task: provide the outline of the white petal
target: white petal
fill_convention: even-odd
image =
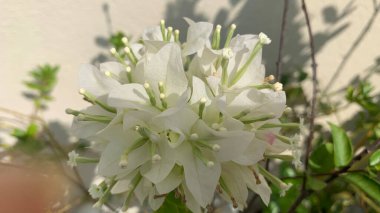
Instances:
[[[209,38],[211,34],[213,27],[214,26],[210,23],[204,22],[198,22],[196,23],[188,19],[187,20],[188,22],[190,26],[189,26],[187,34],[187,40],[185,44],[184,42],[183,49],[183,53],[185,56],[190,55],[197,52],[198,51],[203,49],[206,45],[210,43]]]
[[[160,182],[164,180],[169,174],[170,172],[173,168],[175,164],[175,160],[173,151],[165,141],[162,141],[157,147],[157,153],[161,156],[161,160],[158,161],[154,163],[150,162],[146,164],[141,167],[141,174],[150,181],[155,184]]]
[[[142,35],[142,39],[145,40],[150,40],[161,41],[163,40],[161,30],[159,26],[154,26],[156,27],[150,27],[145,29]]]
[[[104,75],[104,73],[101,73],[96,67],[92,65],[86,64],[81,67],[79,74],[79,82],[80,88],[84,89],[93,95],[97,97],[107,94],[108,92],[118,85],[120,85],[120,83],[115,80]]]
[[[198,102],[203,98],[205,98],[208,102],[209,100],[208,96],[209,97],[211,97],[210,91],[207,87],[207,86],[200,78],[193,76],[192,81],[192,92],[191,97],[190,104],[193,104]]]
[[[242,165],[251,165],[255,164],[264,158],[263,155],[266,149],[266,144],[260,140],[254,139],[245,150],[244,153],[241,154],[237,156],[233,159],[233,161]]]
[[[133,179],[136,175],[138,173],[137,169],[136,171],[129,174],[129,175],[122,179],[117,180],[116,184],[112,187],[111,192],[113,194],[117,194],[122,193],[128,191],[132,189],[131,183]]]
[[[133,83],[131,84],[127,84],[121,85],[116,88],[115,88],[110,92],[107,103],[111,106],[121,108],[140,108],[149,103],[149,98],[144,88],[141,84],[137,84]]]
[[[164,180],[160,182],[155,185],[157,190],[159,194],[164,194],[168,193],[172,191],[181,183],[183,178],[182,175],[181,167],[177,166],[176,166]]]
[[[217,183],[218,183],[221,171],[221,167],[219,163],[216,162],[214,166],[210,168],[206,166],[197,158],[193,155],[192,151],[192,147],[187,143],[183,143],[180,147],[177,148],[177,153],[178,161],[182,164],[184,168],[185,180],[187,186],[189,190],[192,194],[195,200],[203,207],[205,207],[212,202]]]
[[[151,84],[152,88],[157,92],[155,93],[159,95],[157,86],[160,81],[162,81],[166,88],[166,92],[169,99],[172,94],[182,95],[186,90],[188,86],[188,81],[184,72],[182,60],[180,47],[175,43],[168,43],[163,47],[146,62],[145,73],[145,77],[147,82]]]
[[[226,184],[232,195],[235,199],[238,204],[239,208],[239,210],[243,209],[246,205],[246,201],[248,197],[248,190],[245,182],[241,180],[244,178],[242,172],[241,173],[241,168],[242,167],[237,164],[231,163],[224,163],[223,166],[222,173],[222,177]]]
[[[272,192],[270,187],[268,185],[264,177],[261,175],[256,167],[254,167],[254,169],[259,178],[259,179],[261,183],[260,184],[256,184],[255,178],[252,173],[248,168],[242,170],[246,175],[243,176],[247,185],[249,188],[260,196],[265,205],[268,205],[270,200],[271,192]]]
[[[165,200],[165,197],[158,197],[158,198],[154,196],[157,194],[154,188],[152,188],[149,194],[148,202],[150,207],[155,211],[159,209]]]
[[[170,108],[152,119],[154,124],[159,127],[161,126],[162,129],[170,129],[175,130],[177,129],[184,133],[189,133],[191,129],[195,122],[199,119],[198,115],[191,110],[186,108],[183,109],[179,108]]]
[[[184,192],[186,201],[186,205],[188,209],[192,211],[194,213],[202,213],[200,205],[193,196],[190,191],[186,185],[183,185]]]
[[[99,65],[99,69],[103,72],[110,72],[119,77],[123,76],[121,75],[126,75],[126,70],[124,65],[120,63],[116,62],[104,62],[106,63],[102,63]]]
[[[119,164],[121,156],[125,151],[139,136],[136,132],[132,131],[123,131],[122,125],[118,125],[113,128],[99,135],[99,137],[104,139],[110,141],[105,149],[102,154],[98,166],[98,173],[103,176],[112,176],[126,171],[120,167]]]
[[[134,191],[135,196],[136,196],[142,206],[144,204],[144,200],[148,197],[149,193],[152,189],[152,183],[146,179],[144,178],[142,178],[142,179]]]

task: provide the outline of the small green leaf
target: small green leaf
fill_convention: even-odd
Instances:
[[[308,181],[307,183],[310,188],[316,191],[322,190],[323,188],[327,186],[327,184],[323,181],[313,177],[308,177]]]
[[[32,137],[34,137],[38,132],[38,127],[35,123],[31,123],[28,127],[26,132],[27,136]]]
[[[344,129],[335,125],[331,123],[329,123],[331,129],[334,147],[334,160],[335,166],[340,167],[342,167],[348,165],[352,159],[353,155],[353,150],[351,141],[347,135]]]
[[[366,194],[368,195],[368,197],[379,204],[380,204],[380,183],[363,173],[350,173],[343,176],[345,180],[351,184],[352,184],[357,187]]]
[[[370,166],[375,166],[379,164],[380,164],[380,149],[379,149],[376,151],[370,156],[369,163]]]
[[[334,169],[335,167],[333,163],[334,159],[334,147],[332,143],[330,143],[326,142],[316,147],[314,151],[312,153],[310,157],[309,164],[312,170],[319,173],[328,172]]]

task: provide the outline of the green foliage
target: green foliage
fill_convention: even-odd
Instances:
[[[380,110],[379,103],[375,103],[373,94],[371,93],[374,91],[374,87],[370,82],[366,81],[361,81],[357,87],[349,86],[346,93],[346,97],[348,101],[359,104],[362,108],[366,110],[371,114],[379,114]]]
[[[378,204],[380,205],[380,183],[377,181],[371,178],[367,175],[362,173],[350,173],[345,175],[344,174],[344,179],[351,184],[352,184],[357,187],[362,191],[369,197]]]
[[[163,204],[156,212],[157,213],[189,213],[192,212],[188,209],[187,208],[185,203],[181,201],[181,199],[175,197],[175,193],[171,192],[173,193],[171,193],[167,195]]]
[[[120,31],[112,35],[111,36],[109,39],[109,43],[118,51],[122,50],[125,46],[125,45],[122,41],[123,37],[127,37],[126,36],[122,31],[121,33]]]
[[[18,128],[13,131],[11,135],[17,139],[16,145],[11,149],[15,150],[19,150],[27,154],[34,154],[40,151],[45,147],[38,137],[39,128],[37,124],[33,123],[31,123],[27,128],[26,130],[18,129]]]
[[[340,167],[342,167],[348,165],[351,161],[353,156],[353,152],[352,143],[348,136],[347,135],[345,130],[331,123],[330,122],[330,127],[331,129],[334,147],[334,160],[335,166]]]
[[[45,65],[39,66],[33,70],[28,74],[33,78],[29,81],[25,81],[24,83],[29,90],[26,94],[27,97],[31,98],[34,102],[36,109],[42,109],[46,108],[46,103],[54,98],[50,95],[57,81],[57,74],[59,70],[59,66],[54,66],[47,64]]]
[[[323,143],[316,147],[313,152],[312,152],[310,157],[309,164],[310,166],[313,171],[322,173],[324,172],[328,172],[332,171],[335,167],[333,163],[334,159],[334,147],[332,143]]]

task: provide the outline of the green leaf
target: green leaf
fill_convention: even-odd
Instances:
[[[171,192],[166,198],[163,204],[156,212],[157,213],[190,213],[191,211],[187,209],[186,205],[179,199],[175,198],[175,196],[174,192]]]
[[[331,129],[334,147],[334,160],[335,166],[340,167],[342,167],[348,165],[352,159],[353,155],[353,150],[351,141],[347,135],[344,129],[335,125],[331,123],[329,123]]]
[[[28,127],[26,133],[29,137],[31,137],[35,136],[38,132],[38,125],[34,124],[36,123],[31,123]]]
[[[308,181],[307,183],[310,188],[316,191],[322,190],[323,188],[327,186],[327,184],[323,181],[313,177],[308,176],[310,177],[308,177]]]
[[[346,181],[355,186],[365,193],[370,198],[374,201],[380,204],[380,183],[363,173],[350,173],[343,176]]]
[[[335,167],[333,163],[334,159],[334,147],[332,143],[325,142],[317,147],[315,149],[312,153],[310,157],[309,163],[310,167],[313,171],[321,173],[328,172],[334,169]]]
[[[376,151],[370,156],[369,161],[369,165],[371,166],[375,166],[379,164],[380,164],[380,149],[379,149]]]

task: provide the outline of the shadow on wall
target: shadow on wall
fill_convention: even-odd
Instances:
[[[228,7],[220,9],[213,19],[207,19],[207,15],[196,10],[198,4],[201,0],[177,0],[167,4],[165,19],[167,23],[184,32],[187,26],[181,17],[188,17],[196,21],[210,21],[221,25],[225,28],[234,23],[238,26],[237,31],[240,34],[252,33],[257,34],[263,31],[272,38],[272,44],[264,50],[264,57],[268,73],[274,73],[278,51],[281,19],[282,15],[283,3],[277,0],[230,0]],[[303,15],[299,4],[295,1],[290,1],[288,16],[283,58],[284,66],[284,70],[292,70],[296,68],[304,68],[309,59],[309,46],[307,38],[302,37],[303,33],[306,29]],[[322,15],[326,27],[324,31],[314,32],[314,36],[316,48],[316,52],[322,49],[326,43],[349,27],[349,23],[345,19],[354,9],[352,0],[339,12],[337,8],[330,6],[325,7],[320,14],[316,14],[316,10],[310,17]],[[232,10],[235,15],[230,14]]]
[[[226,29],[230,24],[234,23],[238,26],[237,33],[242,34],[252,33],[257,34],[263,31],[272,38],[272,44],[264,50],[264,58],[268,74],[275,72],[275,66],[277,58],[279,43],[280,27],[283,7],[283,3],[276,0],[229,0],[228,6],[220,9],[214,17],[209,18],[207,14],[197,10],[200,0],[175,0],[166,5],[165,17],[167,24],[181,31],[181,40],[185,40],[187,24],[182,17],[188,17],[196,21],[207,21],[222,25]],[[285,40],[283,60],[284,71],[290,71],[295,69],[304,68],[309,59],[309,48],[308,39],[303,37],[306,28],[304,18],[298,1],[290,1]],[[327,42],[340,34],[350,26],[346,19],[349,14],[353,12],[355,8],[353,5],[354,0],[350,0],[344,8],[340,10],[332,6],[326,6],[318,15],[319,11],[312,11],[311,18],[314,16],[322,16],[324,21],[325,27],[324,31],[314,32],[314,36],[316,48],[316,52],[322,49]],[[108,40],[115,32],[112,26],[112,21],[110,17],[111,9],[107,3],[104,3],[102,8],[109,37],[101,36],[95,36],[95,44],[100,47],[106,49],[110,48]],[[91,60],[92,64],[97,64],[106,61],[110,59],[108,54],[100,53]],[[221,34],[225,36],[226,30]]]

